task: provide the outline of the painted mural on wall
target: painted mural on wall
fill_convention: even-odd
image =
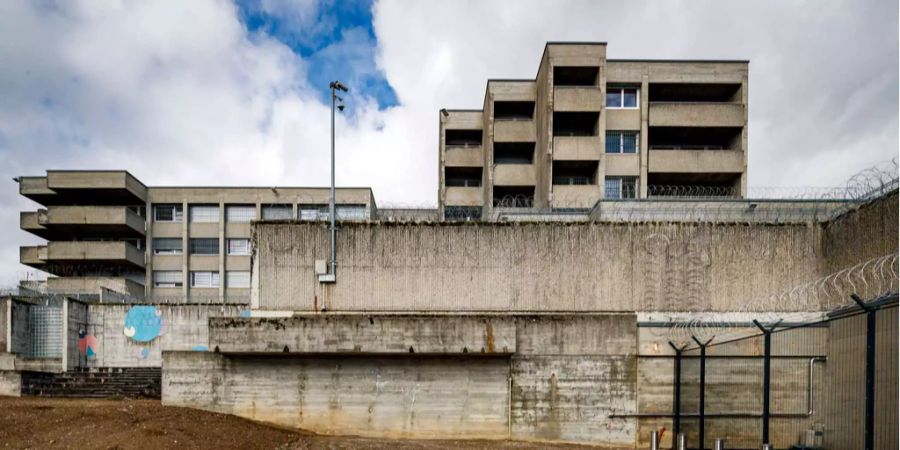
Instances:
[[[93,334],[87,334],[85,330],[79,330],[78,348],[80,353],[84,355],[89,359],[93,359],[97,356],[98,346],[98,340]]]
[[[140,305],[132,307],[125,315],[124,334],[132,340],[136,342],[149,342],[155,339],[161,335],[163,331],[163,326],[162,313],[157,307],[153,306]]]

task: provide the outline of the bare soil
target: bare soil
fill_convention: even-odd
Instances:
[[[64,448],[97,449],[306,449],[384,449],[396,450],[419,449],[582,449],[586,446],[507,441],[467,440],[425,440],[381,439],[341,436],[324,436],[302,431],[282,429],[228,415],[177,407],[164,406],[157,400],[103,400],[24,397],[20,398],[0,397],[0,448],[60,449]]]

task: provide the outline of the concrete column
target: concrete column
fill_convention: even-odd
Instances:
[[[640,90],[641,110],[640,149],[639,147],[640,159],[639,198],[647,198],[648,192],[648,172],[649,150],[649,141],[648,139],[649,129],[648,125],[649,121],[649,73],[644,73],[642,77],[642,82]]]
[[[226,258],[227,250],[225,244],[225,232],[226,226],[225,205],[223,201],[219,201],[219,206],[219,256],[219,271],[220,279],[219,292],[220,302],[224,303],[226,291],[225,290],[226,266]]]
[[[598,75],[598,81],[601,92],[601,97],[603,100],[600,105],[600,112],[598,122],[598,131],[600,146],[600,158],[597,171],[597,182],[600,192],[600,199],[605,198],[606,159],[605,144],[607,126],[606,122],[608,117],[605,104],[605,98],[607,90],[606,62],[604,58],[600,63],[600,69]]]
[[[151,296],[153,292],[153,284],[152,280],[153,266],[152,230],[153,215],[152,205],[148,197],[145,206],[145,286],[144,293],[145,297]]]
[[[740,191],[741,197],[745,197],[747,194],[747,179],[748,157],[748,140],[749,136],[748,125],[749,114],[748,77],[745,75],[742,80],[741,91],[741,100],[744,107],[743,127],[741,134],[741,149],[743,153],[743,172],[740,178]]]
[[[189,272],[190,267],[189,262],[190,253],[189,242],[189,228],[190,214],[188,202],[185,199],[182,203],[183,211],[182,229],[183,251],[183,263],[182,267],[183,275],[183,282],[182,293],[185,302],[188,299],[190,279]]]

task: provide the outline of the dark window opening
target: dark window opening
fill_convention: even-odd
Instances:
[[[741,84],[729,83],[653,83],[649,85],[649,102],[740,102],[741,98],[740,94]]]
[[[445,185],[449,187],[480,187],[482,180],[482,168],[478,167],[445,167]]]
[[[530,101],[494,101],[494,120],[532,120],[534,115],[535,103]]]
[[[495,186],[493,190],[493,207],[516,208],[529,208],[533,206],[534,202],[534,186]]]
[[[556,66],[553,73],[555,86],[598,86],[599,67],[574,67]]]
[[[445,130],[445,146],[463,146],[465,147],[478,146],[482,145],[482,130]]]
[[[469,221],[480,220],[482,215],[482,208],[474,206],[446,206],[444,209],[444,219],[450,221]]]
[[[552,185],[589,185],[596,184],[596,177],[599,162],[595,161],[553,161],[552,170]]]
[[[531,142],[518,142],[514,143],[494,143],[494,164],[532,164],[533,162],[535,143]]]
[[[648,145],[651,150],[716,150],[739,149],[742,129],[734,127],[650,127],[648,137]]]
[[[554,136],[598,136],[598,127],[599,112],[553,112],[553,130]]]

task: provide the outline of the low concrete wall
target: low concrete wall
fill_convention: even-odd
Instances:
[[[636,419],[611,417],[616,413],[634,413],[636,372],[635,316],[631,314],[500,316],[403,316],[332,315],[317,317],[211,319],[211,343],[223,352],[163,352],[163,400],[164,404],[196,407],[319,432],[402,437],[467,437],[584,442],[631,448],[635,441]],[[509,353],[490,353],[491,340],[497,352],[504,346]]]
[[[8,352],[10,351],[7,345],[9,341],[10,329],[10,319],[11,299],[7,298],[0,298],[0,353]]]
[[[207,322],[210,317],[237,316],[242,309],[237,306],[205,305],[149,305],[156,309],[161,320],[160,334],[145,342],[137,341],[125,335],[126,315],[131,308],[145,305],[99,304],[90,304],[87,317],[86,335],[95,343],[94,350],[95,356],[89,358],[83,353],[79,352],[77,329],[73,324],[74,335],[70,335],[67,345],[70,355],[77,354],[77,366],[86,367],[158,367],[162,364],[161,354],[162,350],[179,350],[206,349],[209,343]]]
[[[6,396],[17,397],[21,396],[21,375],[19,372],[13,371],[0,370],[0,396]]]
[[[29,318],[29,312],[30,304],[11,299],[10,317],[9,321],[10,325],[10,339],[9,344],[10,352],[27,356],[31,352],[32,338],[31,324]]]

